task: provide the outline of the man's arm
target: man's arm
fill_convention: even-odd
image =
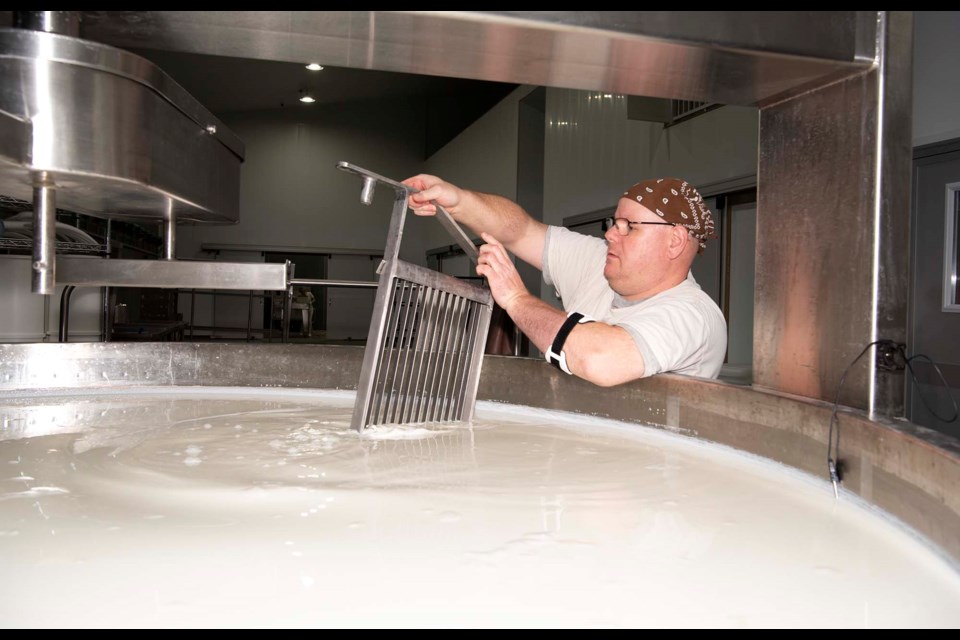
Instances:
[[[458,223],[464,224],[478,234],[485,232],[497,238],[514,254],[532,266],[542,270],[542,258],[547,226],[533,219],[517,204],[504,197],[462,189],[437,177],[428,175],[419,175],[403,181],[407,185],[419,189],[421,193],[411,194],[409,204],[412,210],[419,215],[434,215],[436,210],[432,202],[436,201],[448,211]]]
[[[485,233],[481,235],[487,243],[481,247],[477,273],[486,277],[495,300],[504,308],[517,325],[541,351],[546,352],[566,319],[566,314],[535,297],[527,291],[505,249],[495,238]],[[568,369],[574,374],[600,386],[611,386],[642,377],[644,373],[643,359],[635,343],[627,331],[622,328],[600,322],[576,325],[564,344]]]

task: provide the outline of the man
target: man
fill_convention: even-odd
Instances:
[[[666,371],[705,377],[717,377],[726,351],[726,326],[721,311],[690,275],[690,266],[709,238],[715,238],[712,216],[698,192],[686,182],[672,178],[649,180],[634,185],[622,196],[603,240],[536,222],[516,204],[503,197],[466,190],[429,175],[418,175],[403,182],[421,191],[410,196],[409,205],[418,215],[435,215],[434,201],[444,207],[456,220],[480,234],[486,244],[481,246],[477,273],[487,278],[494,299],[555,366],[601,386],[611,386]],[[555,286],[569,315],[545,303],[526,290],[506,250],[542,271],[546,282]]]

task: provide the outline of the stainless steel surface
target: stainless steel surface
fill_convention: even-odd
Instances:
[[[33,173],[45,170],[57,187],[59,207],[109,217],[161,219],[171,198],[178,219],[235,223],[239,207],[239,166],[244,154],[242,143],[157,67],[142,58],[108,46],[64,36],[20,29],[0,29],[0,130],[13,134],[13,140],[0,143],[0,193],[23,199],[32,197]]]
[[[0,157],[29,159],[32,154],[32,125],[28,120],[0,110]]]
[[[285,293],[283,311],[283,316],[281,321],[282,331],[281,340],[285,343],[289,341],[289,328],[292,309],[292,287],[288,286]]]
[[[253,290],[285,290],[287,286],[287,264],[235,263],[221,262],[145,260],[110,260],[82,257],[60,257],[58,266],[60,283],[86,286],[184,288],[200,288]]]
[[[377,288],[378,282],[368,281],[331,280],[327,279],[303,279],[296,278],[288,280],[290,285],[296,285],[319,286],[343,288]]]
[[[0,392],[33,391],[48,389],[88,389],[107,386],[196,385],[356,389],[363,353],[363,347],[326,346],[318,350],[312,345],[265,345],[166,343],[93,343],[35,344],[0,344]]]
[[[202,127],[203,131],[229,149],[235,155],[243,159],[246,150],[243,142],[218,119],[161,69],[149,61],[126,50],[99,44],[90,40],[39,33],[34,34],[18,29],[0,29],[0,39],[2,56],[7,58],[40,61],[84,67],[110,75],[121,76],[146,87],[188,118]],[[90,76],[91,80],[105,81],[102,76]],[[18,114],[23,110],[23,106],[9,113]]]
[[[461,296],[456,290],[473,286],[459,281],[444,284],[445,279],[454,279],[421,267],[400,262],[387,268],[392,285],[383,304],[386,315],[375,333],[377,348],[365,350],[373,354],[369,365],[365,362],[359,388],[366,390],[361,404],[360,393],[354,415],[355,428],[363,428],[371,424],[396,424],[464,420],[472,419],[476,387],[491,311],[488,292],[482,290]],[[378,291],[378,304],[382,301]]]
[[[407,193],[404,189],[398,189],[395,194],[393,212],[387,234],[387,242],[384,254],[385,258],[377,272],[380,277],[366,343],[357,394],[351,424],[352,428],[362,430],[369,422],[376,398],[377,370],[384,351],[387,347],[386,334],[390,331],[388,314],[394,313],[394,267],[405,220]],[[396,321],[391,338],[396,335]],[[390,347],[389,354],[394,352]]]
[[[760,103],[866,69],[874,57],[875,12],[830,11],[726,12],[680,12],[658,11],[616,12],[588,11],[554,12],[275,11],[271,12],[240,11],[224,12],[155,11],[147,12],[84,12],[84,37],[124,47],[144,47],[215,55],[298,62],[318,58],[331,65],[560,87],[746,105]]]
[[[429,288],[446,291],[467,299],[483,304],[492,304],[492,298],[489,290],[467,281],[417,265],[398,260],[392,268],[395,276]]]
[[[216,243],[201,243],[201,250],[207,252],[217,252],[226,251],[264,253],[291,253],[314,254],[349,255],[382,256],[383,248],[371,249],[359,249],[328,247],[306,247],[286,245]]]
[[[364,182],[360,200],[372,199],[374,189],[367,187],[370,181],[385,184],[394,190],[394,202],[383,262],[378,270],[379,282],[366,344],[351,426],[358,431],[372,425],[471,420],[473,413],[479,372],[493,305],[489,290],[398,259],[410,188],[398,182],[345,162],[339,162],[338,169],[359,175]],[[463,233],[453,220],[448,228]]]
[[[76,11],[13,11],[13,25],[18,28],[27,29],[78,37],[80,30],[80,12]]]
[[[562,374],[539,359],[486,356],[477,398],[613,418],[636,424],[645,424],[752,453],[824,479],[829,404],[779,393],[673,375],[661,375],[610,388],[597,387],[575,377]],[[43,394],[102,388],[181,385],[355,389],[364,355],[364,348],[321,345],[262,345],[163,343],[112,344],[75,343],[0,345],[0,421],[6,434],[14,434],[31,416],[30,407],[3,402],[12,394],[42,399]],[[841,458],[847,467],[843,487],[904,522],[948,553],[956,561],[960,561],[960,440],[904,421],[872,420],[863,412],[845,409],[838,414],[842,429]],[[832,490],[824,489],[824,500],[833,500]]]
[[[479,258],[479,253],[477,247],[471,239],[444,208],[434,202],[436,209],[436,218],[444,228],[455,240],[470,260],[476,264]]]
[[[910,193],[910,150],[912,17],[895,11],[885,17],[881,34],[881,57],[873,70],[760,110],[760,134],[753,370],[755,385],[833,402],[842,373],[865,345],[879,338],[905,341]],[[903,415],[903,373],[881,371],[868,355],[852,370],[843,387],[840,403],[885,415]]]
[[[905,344],[907,339],[910,257],[910,223],[911,193],[907,187],[912,179],[913,57],[913,13],[904,11],[880,11],[877,48],[879,57],[878,86],[874,107],[878,112],[878,131],[876,157],[879,165],[873,214],[877,230],[873,245],[873,268],[871,288],[875,293],[872,306],[874,339],[884,338]],[[870,412],[892,417],[903,417],[905,413],[905,377],[903,373],[891,373],[875,366],[867,396],[867,408]]]
[[[34,212],[33,217],[33,234],[32,293],[49,295],[54,292],[56,285],[56,191],[48,176],[42,173],[35,178],[38,183],[33,189]]]
[[[248,292],[248,310],[247,317],[246,338],[249,342],[252,338],[253,310],[253,294],[252,290]]]
[[[173,200],[168,198],[166,209],[163,214],[164,228],[163,240],[164,240],[163,258],[167,260],[176,260],[175,248],[176,242],[176,215]]]
[[[369,177],[363,177],[362,182],[362,187],[360,197],[361,202],[365,205],[372,205],[376,184],[376,179]]]

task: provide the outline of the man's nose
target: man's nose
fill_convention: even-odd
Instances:
[[[612,243],[619,240],[620,235],[614,223],[611,227],[605,231],[604,237],[608,243]]]

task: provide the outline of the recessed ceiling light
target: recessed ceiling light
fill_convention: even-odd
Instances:
[[[315,100],[306,89],[300,89],[300,96],[299,101],[306,103],[314,103]]]
[[[311,63],[306,65],[306,69],[313,71],[318,71],[323,70],[324,67],[317,63]]]

